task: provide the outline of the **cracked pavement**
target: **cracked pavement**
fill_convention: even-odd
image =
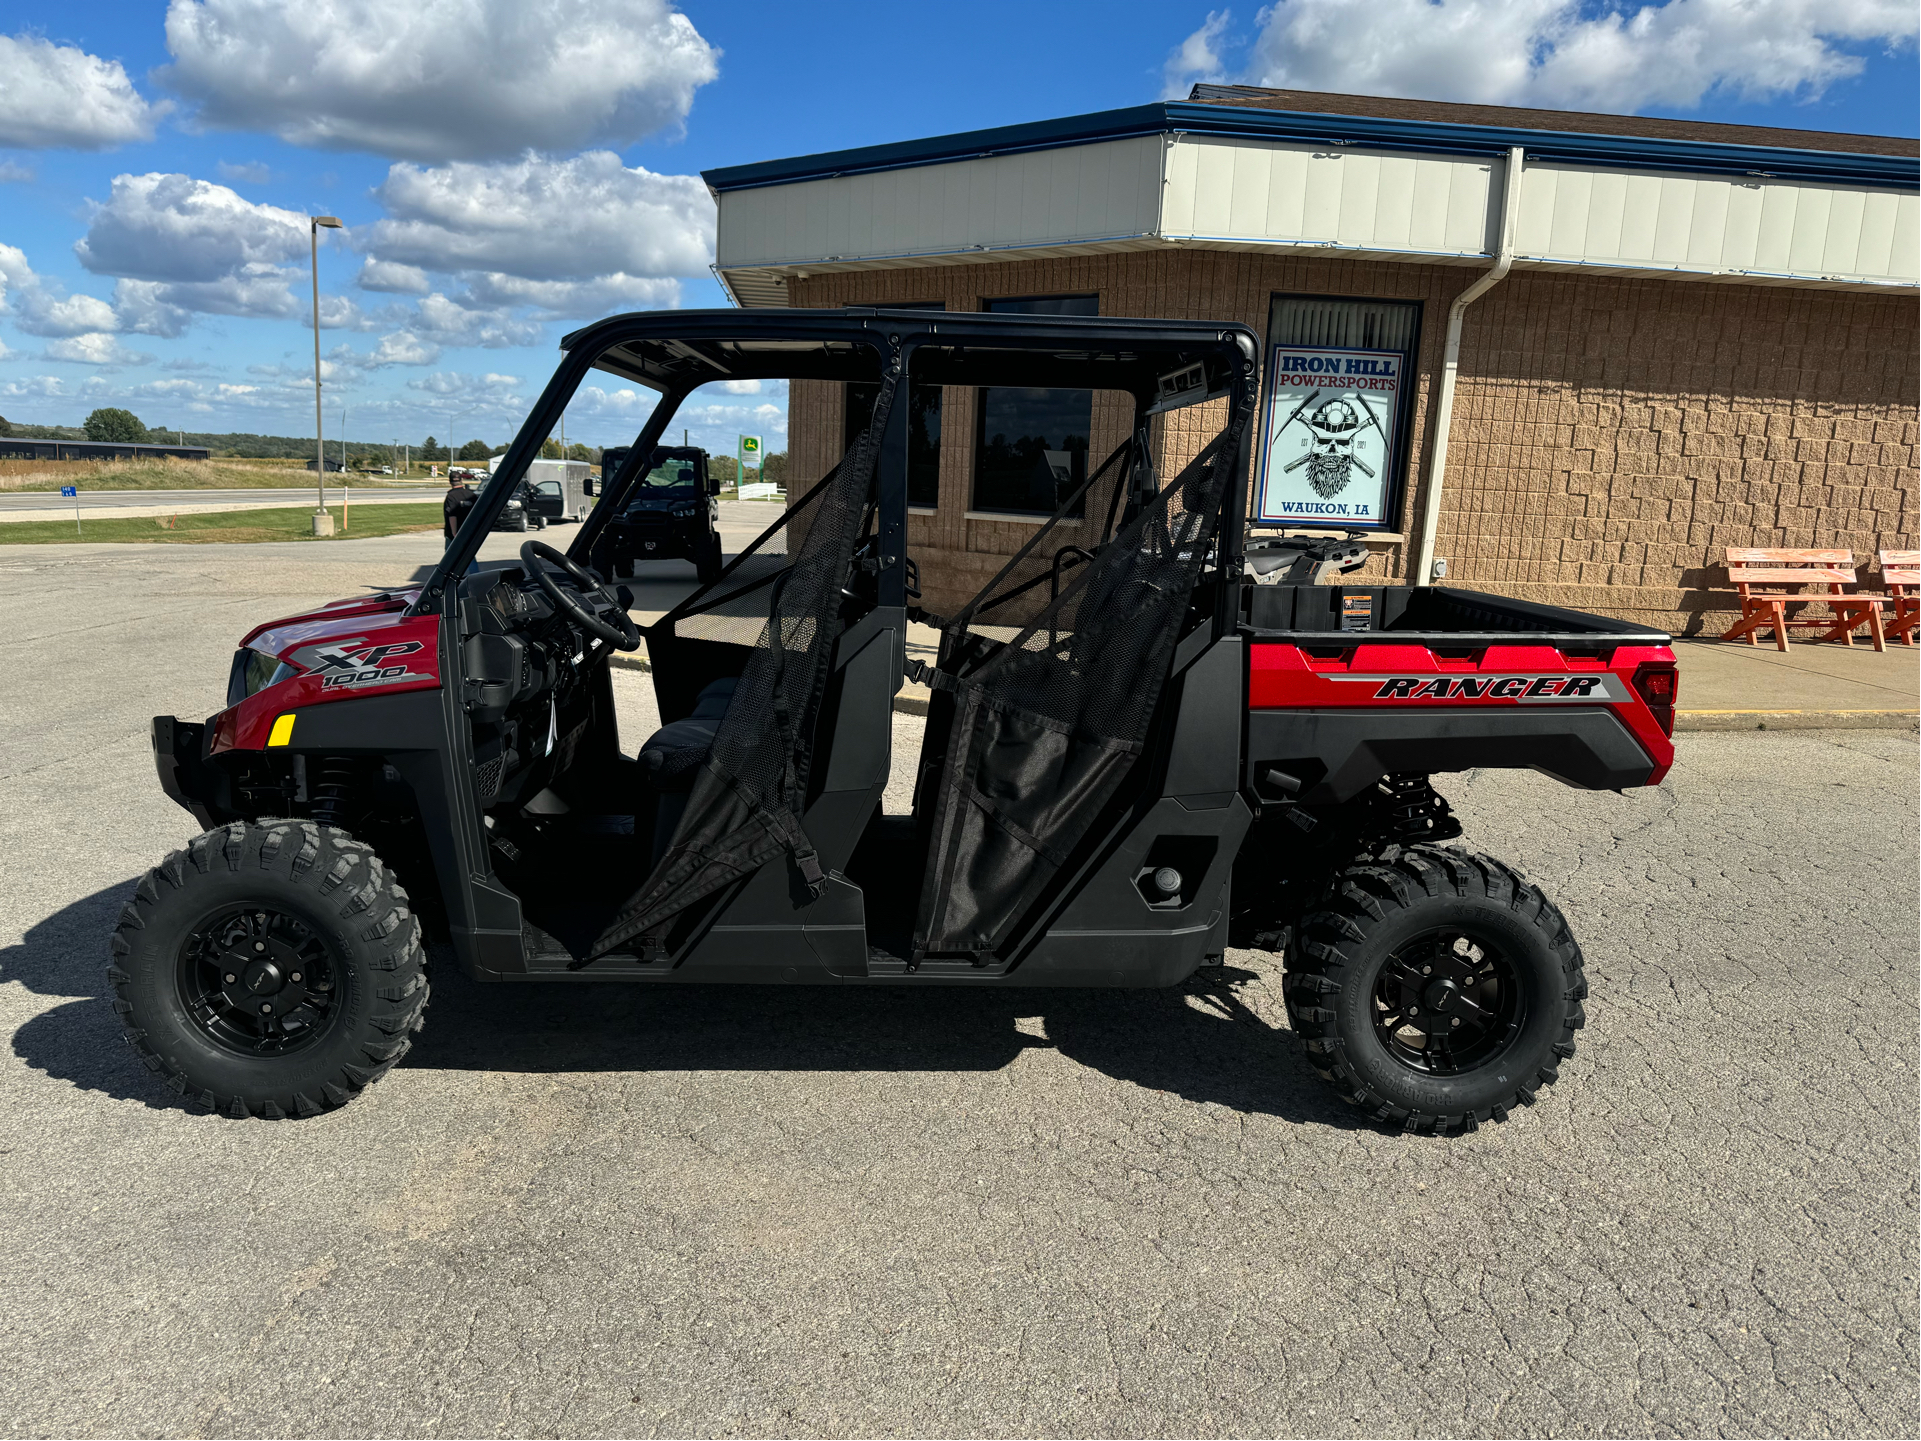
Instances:
[[[1286,1025],[1273,959],[1234,951],[1223,973],[1165,993],[473,986],[444,967],[415,1053],[349,1108],[309,1122],[233,1122],[179,1108],[122,1046],[102,982],[107,928],[136,876],[194,829],[157,789],[146,748],[150,714],[210,712],[244,626],[407,572],[417,538],[336,547],[19,548],[0,560],[11,623],[0,721],[0,831],[13,872],[0,897],[0,1102],[0,1431],[65,1435],[1148,1435],[1916,1435],[1916,738],[1865,731],[1685,735],[1674,777],[1658,791],[1589,795],[1526,772],[1441,777],[1474,846],[1521,867],[1565,910],[1587,954],[1590,1023],[1560,1081],[1509,1123],[1443,1141],[1361,1127],[1312,1075]],[[647,724],[646,677],[618,673],[624,713]]]

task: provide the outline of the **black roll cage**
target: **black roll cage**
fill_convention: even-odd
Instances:
[[[1247,326],[1175,320],[1052,316],[849,307],[840,309],[775,309],[646,312],[610,317],[563,337],[561,362],[411,608],[410,614],[453,613],[456,586],[589,370],[600,369],[658,392],[660,397],[594,509],[566,550],[583,566],[610,519],[617,514],[688,393],[715,381],[776,378],[872,381],[893,368],[916,383],[1120,390],[1135,396],[1136,419],[1222,397],[1237,409],[1258,383],[1260,341]],[[909,407],[901,405],[890,415],[879,458],[879,605],[901,607],[906,600],[906,471]],[[1245,527],[1251,427],[1241,437],[1220,526],[1220,584],[1240,576]],[[1232,620],[1233,606],[1215,605],[1216,626]],[[912,367],[916,351],[931,350],[922,366]]]

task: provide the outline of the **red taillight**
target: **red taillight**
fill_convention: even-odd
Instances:
[[[1631,678],[1633,686],[1666,734],[1671,737],[1674,729],[1675,708],[1678,692],[1678,669],[1673,661],[1642,663]]]

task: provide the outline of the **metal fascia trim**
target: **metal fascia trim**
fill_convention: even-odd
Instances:
[[[702,171],[702,178],[713,193],[939,163],[1171,133],[1253,139],[1285,139],[1383,149],[1498,156],[1515,147],[1526,150],[1531,160],[1635,168],[1750,175],[1907,190],[1921,189],[1921,161],[1914,158],[1423,121],[1269,110],[1184,102],[1164,102],[1039,122]]]

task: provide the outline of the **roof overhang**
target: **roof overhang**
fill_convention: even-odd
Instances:
[[[1486,265],[1492,258],[1502,169],[1512,148],[1526,153],[1517,230],[1517,267],[1840,289],[1914,286],[1921,243],[1921,169],[1913,157],[1296,112],[1174,102],[712,171],[704,175],[720,206],[717,274],[740,305],[787,304],[789,281],[806,275],[1190,248],[1336,255],[1404,263]]]

